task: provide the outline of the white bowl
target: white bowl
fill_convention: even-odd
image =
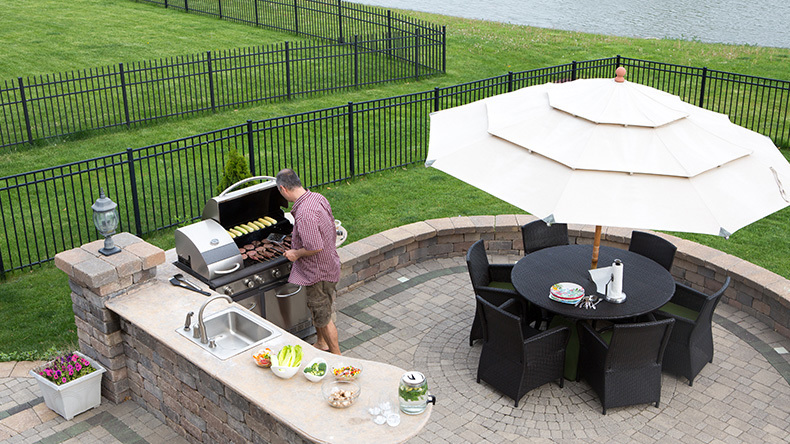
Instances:
[[[315,358],[309,362],[303,367],[302,372],[306,378],[312,382],[317,382],[323,379],[329,371],[329,367],[328,367],[325,359],[319,357]],[[305,370],[309,368],[315,363],[323,363],[326,367],[323,374],[319,376],[311,373],[307,373]]]
[[[294,367],[278,366],[272,365],[271,368],[272,372],[277,376],[283,379],[288,379],[294,376],[298,372],[300,367]]]

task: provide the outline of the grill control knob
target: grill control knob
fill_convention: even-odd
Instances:
[[[253,288],[255,285],[255,281],[254,283],[252,279],[245,279],[243,282],[246,287],[249,288]]]
[[[254,275],[253,278],[254,283],[258,285],[263,285],[265,281],[260,275]]]
[[[232,296],[234,292],[233,293],[233,289],[227,286],[223,288],[223,293],[228,296]]]
[[[282,274],[279,268],[276,268],[271,271],[271,274],[274,279],[280,278],[281,274]]]

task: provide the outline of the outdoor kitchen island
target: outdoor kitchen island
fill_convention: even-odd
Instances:
[[[172,264],[176,259],[175,250],[164,252],[142,241],[144,245],[128,246],[125,251],[135,251],[146,262],[151,257],[158,256],[149,272],[143,264],[143,272],[149,276],[106,298],[91,284],[79,289],[78,285],[93,278],[82,273],[90,268],[96,269],[96,261],[84,253],[92,251],[90,244],[61,255],[58,266],[69,273],[76,313],[84,307],[104,321],[87,328],[79,319],[93,316],[79,311],[78,328],[100,336],[102,331],[117,326],[118,330],[97,341],[92,338],[86,347],[81,336],[81,347],[99,355],[101,361],[117,368],[104,382],[103,394],[114,401],[111,388],[119,390],[128,388],[125,393],[191,442],[239,442],[400,443],[417,434],[429,421],[431,405],[420,415],[411,416],[398,411],[398,384],[406,369],[382,363],[325,353],[263,319],[278,335],[269,341],[224,360],[219,359],[176,331],[184,327],[187,312],[195,312],[192,322],[196,323],[199,310],[208,297],[170,284],[169,279],[180,271]],[[258,348],[267,347],[275,351],[287,344],[303,346],[303,364],[318,356],[327,360],[327,377],[313,384],[300,371],[290,379],[277,378],[270,369],[258,367],[251,356]],[[322,382],[333,378],[328,367],[340,363],[362,367],[363,371],[356,380],[361,388],[361,394],[354,404],[344,409],[332,408],[321,395]],[[375,424],[368,408],[383,399],[389,399],[401,422],[395,426]],[[231,306],[225,299],[218,299],[205,306],[204,319]],[[118,277],[125,274],[119,253],[116,268]],[[89,304],[104,304],[100,310],[81,302],[83,296]],[[128,236],[131,242],[140,241],[135,236]]]

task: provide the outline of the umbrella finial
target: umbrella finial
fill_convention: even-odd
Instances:
[[[615,82],[619,83],[623,83],[625,81],[626,69],[621,66],[617,68],[615,72],[616,76],[615,78]]]

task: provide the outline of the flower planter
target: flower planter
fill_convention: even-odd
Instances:
[[[96,371],[64,384],[57,385],[38,374],[46,365],[34,369],[29,372],[37,381],[43,395],[46,406],[67,420],[71,420],[75,416],[92,408],[99,406],[101,401],[101,382],[102,374],[107,370],[94,360],[76,351],[76,355],[89,361],[91,365]]]

